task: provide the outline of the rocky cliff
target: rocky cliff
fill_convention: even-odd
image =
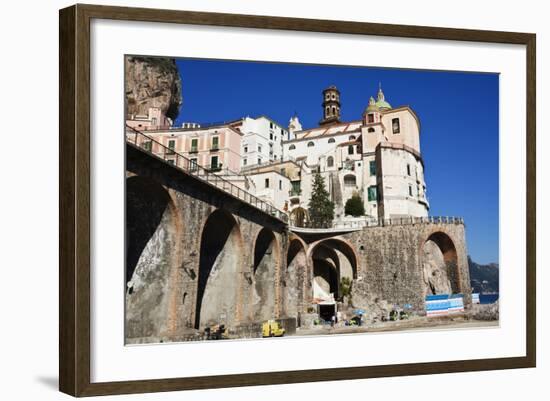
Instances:
[[[469,256],[468,261],[470,274],[471,284],[474,292],[480,292],[484,293],[491,292],[499,292],[499,265],[496,263],[491,263],[486,265],[482,265],[474,262]]]
[[[127,115],[139,114],[140,115],[147,115],[149,107],[157,107],[161,109],[165,116],[173,120],[178,116],[179,110],[182,103],[182,83],[176,65],[175,60],[170,58],[130,56],[125,59],[125,77],[126,111]]]

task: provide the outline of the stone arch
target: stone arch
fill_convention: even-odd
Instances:
[[[158,336],[171,330],[168,313],[172,312],[170,283],[178,261],[177,242],[181,234],[181,225],[174,199],[166,189],[151,178],[133,175],[126,179],[126,264],[125,268],[126,286],[126,338]]]
[[[355,187],[357,184],[357,180],[355,175],[353,174],[346,174],[344,177],[344,186],[349,187]]]
[[[252,312],[254,321],[261,321],[274,318],[277,313],[276,306],[276,283],[278,275],[279,265],[281,259],[279,243],[273,231],[267,228],[262,228],[259,232],[254,242],[254,251],[253,274],[254,278],[253,293],[253,305]]]
[[[243,248],[240,228],[234,217],[229,213],[221,209],[217,209],[209,215],[202,229],[200,248],[199,268],[195,314],[195,328],[198,329],[215,324],[234,325],[238,320],[236,308],[238,304],[238,294],[240,283],[240,272],[243,261]]]
[[[340,290],[339,286],[341,277],[347,276],[351,279],[357,279],[358,259],[357,253],[352,245],[345,239],[338,237],[331,237],[312,243],[308,250],[308,259],[313,267],[313,278],[312,278],[314,290],[313,294],[314,298],[319,294],[319,287],[314,284],[321,284],[321,291],[328,283],[330,291],[334,293],[336,297],[340,294]],[[342,267],[350,267],[346,271]],[[316,277],[320,277],[320,279],[316,281]],[[323,284],[322,280],[326,281]],[[326,287],[324,292],[326,293]]]
[[[423,279],[425,287],[425,294],[431,295],[436,294],[461,293],[460,276],[457,252],[454,242],[448,234],[441,231],[437,231],[430,234],[421,245],[421,258],[423,275]]]
[[[304,227],[308,224],[309,218],[307,210],[302,207],[295,207],[290,213],[290,225],[296,227]]]
[[[304,308],[306,290],[305,286],[308,274],[307,257],[306,250],[307,246],[303,240],[296,236],[290,238],[286,258],[286,268],[284,284],[285,290],[285,298],[286,316],[297,318],[297,325],[300,326],[300,313]]]

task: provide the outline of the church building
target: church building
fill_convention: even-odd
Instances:
[[[362,219],[371,220],[428,216],[429,207],[424,178],[424,164],[420,150],[420,121],[410,106],[391,107],[380,86],[376,99],[371,97],[360,119],[347,122],[341,121],[341,94],[334,85],[323,90],[322,117],[318,127],[296,130],[291,127],[301,126],[296,116],[292,120],[288,131],[292,138],[283,142],[283,157],[304,163],[309,173],[302,176],[300,183],[294,183],[293,188],[300,187],[288,198],[291,222],[297,225],[307,223],[307,208],[314,176],[317,171],[323,176],[326,187],[335,206],[335,224],[358,220],[345,215],[344,207],[347,200],[357,194],[363,199],[366,215]]]

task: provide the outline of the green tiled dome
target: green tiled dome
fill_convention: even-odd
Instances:
[[[381,87],[380,86],[377,97],[376,106],[381,109],[390,109],[392,108],[390,104],[385,100],[385,97]]]

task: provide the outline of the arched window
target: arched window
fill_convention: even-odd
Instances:
[[[330,155],[327,159],[327,167],[333,167],[334,165],[334,158],[331,156]]]
[[[353,135],[350,135],[348,139],[351,141],[351,140],[355,140],[357,138]]]
[[[313,147],[314,146],[314,142],[313,141],[309,141],[311,142],[308,142],[307,147]]]
[[[368,129],[368,132],[371,133],[375,132],[375,129],[371,127],[371,128]]]
[[[295,150],[296,148],[296,147],[293,143],[291,146],[290,144],[289,150]]]
[[[335,143],[335,138],[330,138],[328,141],[328,143]]]
[[[352,187],[356,186],[356,179],[355,175],[349,174],[344,176],[344,185],[347,187]]]
[[[332,107],[333,115],[334,115],[338,114],[336,112],[336,106],[334,106]]]

